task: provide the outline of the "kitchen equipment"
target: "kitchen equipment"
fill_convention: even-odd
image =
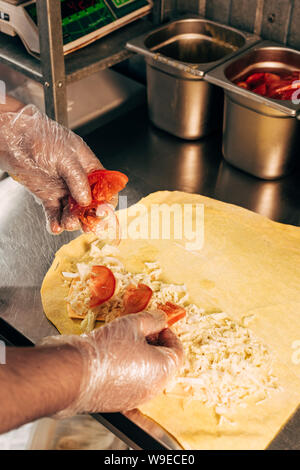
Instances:
[[[98,422],[89,415],[81,415],[61,420],[57,420],[52,418],[43,418],[35,422],[30,434],[26,448],[29,450],[119,450],[128,450],[128,446],[120,440]]]
[[[114,118],[118,115],[135,106],[140,103],[144,103],[146,99],[145,86],[111,69],[97,71],[93,74],[71,83],[67,83],[67,98],[68,124],[70,129],[80,131],[81,135]],[[43,112],[45,112],[44,97],[43,88],[41,84],[31,79],[22,80],[22,76],[19,77],[20,85],[9,90],[9,94],[22,102],[26,104],[34,104]],[[0,76],[3,69],[0,63]],[[6,74],[8,81],[10,76]],[[12,76],[16,82],[16,77]]]
[[[290,101],[280,101],[262,96],[235,85],[233,82],[254,72],[291,72],[300,69],[300,52],[265,40],[244,53],[209,72],[205,78],[208,82],[222,87],[225,91],[224,125],[223,132],[223,154],[225,159],[233,165],[253,175],[263,179],[275,179],[281,177],[290,172],[295,164],[300,141],[300,100],[295,96],[294,103]]]
[[[127,43],[127,49],[145,56],[147,67],[147,85],[149,112],[150,119],[158,127],[184,139],[197,139],[211,132],[220,126],[222,119],[223,94],[220,89],[203,80],[205,73],[211,69],[257,42],[259,37],[195,16],[190,16],[169,23],[143,35]]]
[[[64,51],[65,54],[69,53],[84,46],[137,19],[149,13],[152,8],[152,4],[151,0],[85,0],[78,2],[67,0],[61,0],[61,5]],[[10,1],[0,0],[0,31],[12,36],[19,35],[27,50],[34,55],[40,54],[38,29],[37,22],[37,15],[36,0],[24,2]]]

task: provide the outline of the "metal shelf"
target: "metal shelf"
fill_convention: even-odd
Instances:
[[[118,30],[103,38],[80,50],[76,51],[65,57],[66,78],[68,83],[81,79],[98,71],[114,65],[132,56],[131,52],[125,49],[125,44],[130,39],[153,29],[153,23],[146,19],[140,19]]]
[[[66,88],[67,84],[84,78],[96,72],[112,66],[134,55],[124,47],[126,42],[152,29],[154,23],[161,21],[161,7],[164,2],[163,0],[156,0],[152,15],[153,22],[148,19],[149,15],[133,22],[87,46],[64,57],[63,52],[62,29],[60,6],[60,0],[38,0],[37,7],[40,47],[41,53],[40,60],[30,55],[19,38],[10,36],[0,33],[0,61],[31,78],[43,84],[44,90],[45,107],[47,115],[67,127],[67,111]]]
[[[70,54],[65,57],[65,68],[67,84],[88,76],[98,71],[112,66],[132,56],[134,54],[125,49],[126,42],[134,37],[153,29],[153,23],[146,19],[141,19],[124,27],[120,30],[116,31],[92,44]],[[0,32],[0,61],[31,78],[43,84],[43,75],[40,61],[28,53],[20,39],[17,37],[12,37]]]
[[[36,59],[27,52],[21,40],[17,37],[11,37],[3,33],[0,33],[0,62],[5,64],[13,68],[18,71],[23,73],[27,76],[41,83],[43,82],[43,76],[40,61]]]

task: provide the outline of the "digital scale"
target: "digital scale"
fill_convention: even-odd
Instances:
[[[61,0],[61,5],[64,53],[67,54],[88,44],[133,21],[149,13],[152,7],[152,0]],[[32,55],[40,54],[38,29],[37,22],[37,16],[36,1],[0,0],[0,31],[11,36],[19,36],[27,49]]]

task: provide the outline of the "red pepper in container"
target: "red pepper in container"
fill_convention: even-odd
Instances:
[[[278,100],[292,100],[294,92],[300,88],[300,72],[296,71],[294,72],[278,73],[262,72],[258,72],[250,74],[243,80],[236,81],[235,84],[240,87],[246,89],[259,95]]]
[[[80,205],[69,195],[69,208],[71,213],[78,217],[84,232],[94,232],[97,236],[105,238],[107,232],[112,228],[114,232],[114,239],[119,239],[119,229],[118,220],[114,212],[114,207],[110,204],[114,196],[120,192],[126,185],[129,177],[118,171],[103,170],[95,170],[89,174],[88,179],[91,188],[92,200],[90,205],[85,207]]]
[[[255,87],[259,85],[264,82],[264,78],[265,74],[263,73],[255,73],[248,76],[245,81],[248,87]]]

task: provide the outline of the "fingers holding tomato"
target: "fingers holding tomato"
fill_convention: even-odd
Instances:
[[[81,206],[71,195],[69,198],[68,211],[72,216],[77,218],[84,232],[93,232],[100,238],[105,238],[105,234],[112,232],[109,237],[119,241],[120,236],[118,220],[113,210],[117,206],[118,194],[126,185],[128,181],[128,177],[119,171],[113,171],[101,169],[91,172],[88,176],[88,180],[90,187],[92,199],[91,203],[87,206]]]

